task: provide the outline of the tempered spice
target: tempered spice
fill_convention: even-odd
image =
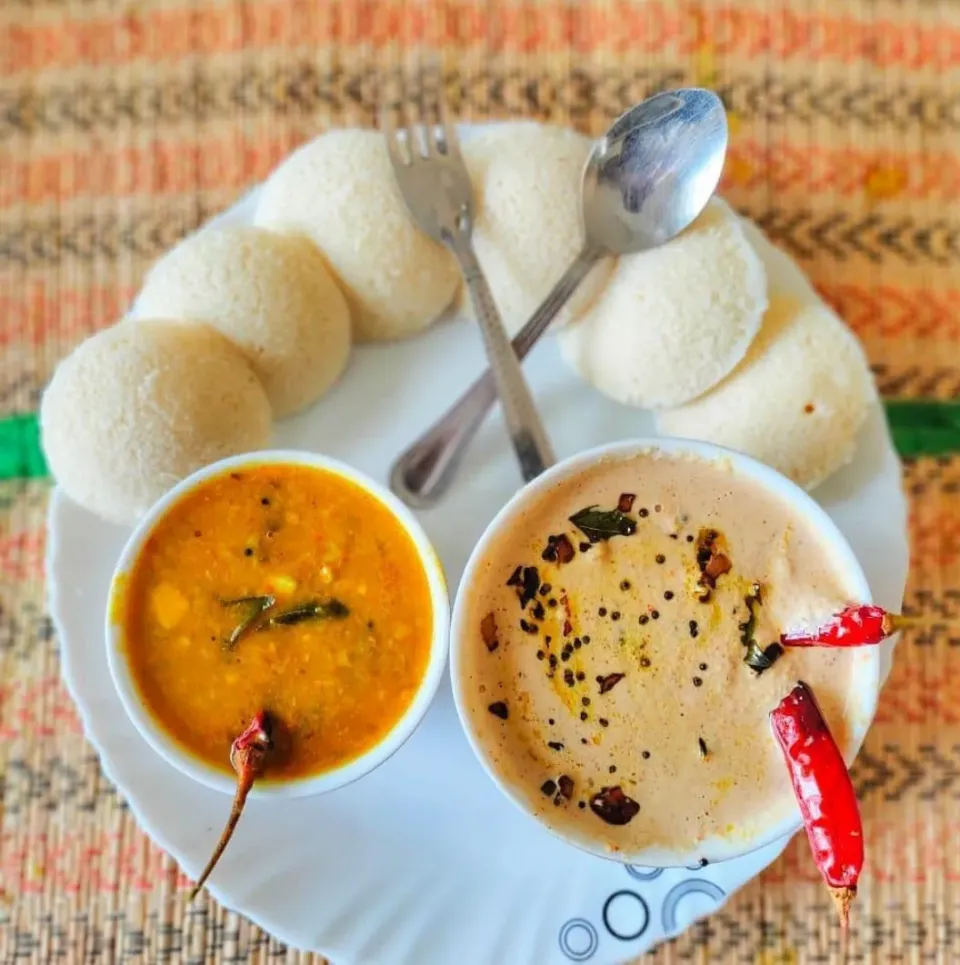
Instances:
[[[490,704],[488,707],[489,712],[494,716],[502,720],[507,721],[509,713],[506,702],[502,701],[498,701]]]
[[[626,825],[639,813],[640,807],[638,803],[626,795],[620,786],[616,785],[603,788],[591,797],[589,802],[592,812],[603,821],[611,825],[619,826]]]
[[[569,538],[566,534],[550,535],[547,541],[547,546],[542,553],[542,559],[549,562],[554,562],[560,565],[568,564],[575,556],[575,550]]]
[[[602,676],[597,676],[596,680],[599,685],[599,692],[601,695],[607,693],[615,687],[624,677],[624,673],[615,672]]]

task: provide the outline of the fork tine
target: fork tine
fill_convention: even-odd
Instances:
[[[421,117],[429,147],[434,151],[443,154],[447,154],[447,143],[442,127],[443,108],[442,89],[442,75],[437,60],[435,56],[428,58],[426,65],[421,64],[419,75],[419,104]]]
[[[415,121],[409,120],[405,129],[408,149],[412,163],[429,158],[431,152],[429,141],[423,126]]]
[[[444,109],[441,113],[441,119],[443,136],[446,147],[446,153],[453,158],[460,160],[462,159],[458,135],[455,124]]]
[[[461,155],[458,136],[455,124],[451,118],[447,107],[443,89],[442,73],[439,77],[440,82],[437,93],[437,112],[435,137],[438,143],[442,143],[444,153],[456,159],[460,159]]]
[[[422,158],[429,157],[429,146],[423,133],[419,104],[419,88],[411,83],[410,72],[402,69],[400,79],[400,105],[399,110],[400,122],[406,141],[406,145],[412,165]]]
[[[403,149],[400,141],[398,128],[395,122],[396,106],[388,103],[382,106],[380,114],[380,126],[383,131],[390,160],[394,166],[407,166],[410,162]]]

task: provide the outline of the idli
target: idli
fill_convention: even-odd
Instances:
[[[124,322],[84,340],[57,368],[42,400],[40,418],[43,450],[52,473],[67,495],[80,505],[110,522],[133,524],[170,487],[200,467],[230,455],[263,448],[269,441],[272,415],[266,394],[241,352],[219,333],[202,324],[188,325],[170,321],[141,320]]]
[[[328,132],[298,149],[275,170],[263,187],[254,223],[273,230],[305,234],[318,246],[349,302],[354,336],[358,341],[378,341],[409,337],[430,325],[451,304],[461,279],[454,255],[416,228],[398,193],[383,134],[370,130],[347,129]]]
[[[592,146],[589,139],[571,130],[520,121],[488,127],[465,140],[461,150],[471,176],[475,205],[474,246],[509,334],[518,332],[564,273],[583,246],[580,206],[581,175]],[[612,269],[613,259],[605,259],[596,265],[552,324],[559,326],[578,316],[595,298]],[[468,293],[461,291],[460,308],[473,315]]]
[[[254,226],[205,230],[188,237],[158,261],[149,272],[137,301],[138,312],[146,317],[205,322],[215,328],[241,349],[267,393],[275,417],[284,417],[316,401],[342,375],[349,356],[351,337],[348,306],[315,246],[306,237],[281,235]]]
[[[563,356],[585,380],[607,396],[625,404],[650,408],[674,406],[697,397],[721,380],[741,361],[759,329],[767,303],[765,270],[734,212],[719,199],[714,199],[689,229],[673,241],[647,252],[621,257],[600,296],[582,318],[559,332]]]
[[[740,366],[715,388],[691,403],[656,414],[659,434],[704,440],[744,452],[769,465],[810,490],[853,457],[857,434],[876,399],[876,391],[865,354],[852,331],[825,305],[812,295],[806,298],[774,292],[760,332]]]

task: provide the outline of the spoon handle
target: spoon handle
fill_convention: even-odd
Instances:
[[[555,461],[553,450],[514,350],[487,282],[468,236],[466,240],[458,239],[451,246],[458,259],[481,331],[484,345],[497,396],[500,400],[508,430],[519,462],[524,483],[533,480]]]
[[[489,368],[435,424],[397,458],[391,470],[390,483],[395,494],[412,508],[426,508],[435,504],[449,487],[464,453],[497,398],[497,385]],[[517,358],[523,360],[604,252],[591,246],[585,246],[511,343]]]

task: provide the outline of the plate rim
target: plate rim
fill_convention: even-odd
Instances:
[[[45,588],[48,610],[59,639],[60,675],[78,711],[86,739],[97,753],[99,764],[105,776],[123,797],[138,827],[185,873],[184,864],[177,855],[177,850],[158,824],[148,819],[134,798],[121,784],[101,736],[102,728],[93,708],[83,699],[77,669],[65,629],[69,621],[62,620],[63,589],[55,578],[55,561],[62,553],[62,533],[54,523],[66,502],[75,506],[58,485],[50,493],[45,521],[47,536],[44,558]],[[313,952],[335,961],[350,960],[350,952],[338,941],[305,945],[302,935],[295,934],[281,923],[241,907],[242,902],[229,899],[215,880],[208,883],[206,889],[215,901],[230,912],[242,915],[262,930],[291,948]],[[755,878],[779,857],[796,831],[755,851],[749,852],[744,858],[754,856],[769,849],[771,854],[763,856],[763,863],[735,886],[724,892],[723,897],[709,909],[673,931],[665,933],[641,954],[685,932],[697,920],[714,913],[726,904],[734,894]],[[201,231],[223,224],[248,222],[244,210],[254,203],[262,187],[262,181],[245,190],[231,205],[194,230]],[[907,503],[902,481],[902,465],[886,427],[886,445],[901,467],[900,498],[905,523]],[[892,652],[896,641],[891,641],[887,650],[880,685],[881,693],[892,666]],[[464,124],[457,127],[466,132],[512,122],[495,122],[488,124]],[[812,287],[811,282],[788,254],[781,252],[801,277]],[[904,544],[909,553],[909,536],[905,529],[903,536]],[[135,299],[126,315],[136,313]],[[883,411],[880,399],[874,404]],[[532,123],[528,119],[513,123]]]

